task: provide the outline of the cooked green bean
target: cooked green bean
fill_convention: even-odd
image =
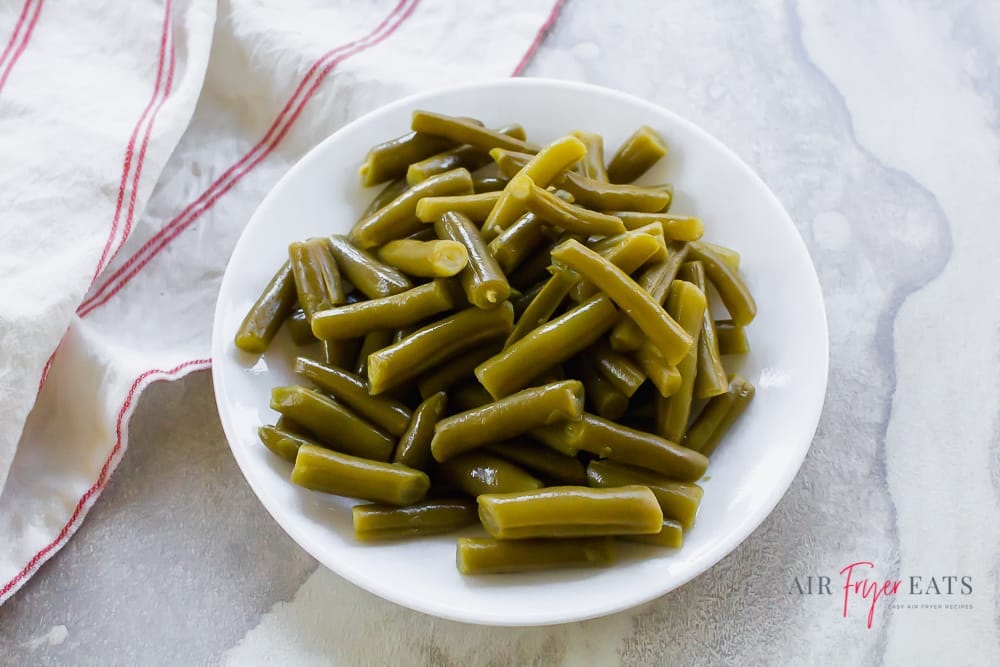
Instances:
[[[755,387],[739,374],[731,376],[728,392],[709,400],[689,430],[683,444],[707,456],[712,454],[718,443],[738,417],[743,413],[755,395]]]
[[[649,488],[656,497],[665,518],[678,521],[684,529],[689,529],[693,526],[698,508],[704,492],[700,486],[692,483],[674,481],[639,468],[624,465],[605,460],[593,460],[588,464],[586,472],[588,484],[593,487],[606,488],[638,484]]]
[[[657,251],[648,259],[658,261],[664,261],[667,257],[667,241],[663,234],[662,227],[654,223],[626,231],[625,233],[609,237],[600,238],[586,243],[590,248],[614,261],[613,256],[615,249],[633,236],[644,235],[653,239],[657,245]],[[620,262],[615,264],[630,274],[635,270],[625,269]]]
[[[611,235],[626,232],[624,225],[617,217],[568,203],[559,197],[539,186],[522,173],[512,179],[505,190],[513,201],[518,204],[517,210],[521,211],[528,210],[546,222],[572,233],[588,235]]]
[[[681,377],[677,367],[666,363],[661,354],[648,340],[644,340],[632,354],[636,362],[655,387],[661,397],[671,396],[681,387]]]
[[[739,275],[720,254],[710,247],[701,242],[692,242],[690,246],[690,253],[693,259],[699,260],[704,264],[704,268],[708,278],[715,287],[733,321],[739,325],[746,326],[754,319],[756,312],[756,307],[753,297],[745,283]]]
[[[317,312],[345,303],[345,294],[340,274],[330,248],[330,240],[325,238],[315,238],[304,242],[294,242],[289,245],[289,258],[299,303],[310,322]]]
[[[389,241],[402,238],[420,230],[423,224],[417,216],[418,203],[427,197],[438,197],[450,195],[472,194],[472,181],[470,172],[465,169],[456,169],[451,171],[433,176],[413,186],[384,207],[354,225],[351,231],[350,239],[360,248],[366,249],[385,244]]]
[[[497,260],[502,270],[506,273],[512,272],[541,248],[553,240],[547,232],[545,223],[532,213],[527,213],[503,231],[488,244],[489,251]]]
[[[640,288],[630,277],[603,257],[573,239],[562,243],[552,251],[552,259],[564,264],[594,284],[611,298],[638,326],[656,348],[660,350],[668,364],[675,364],[681,360],[693,343],[692,337],[660,307],[659,303],[648,293]]]
[[[725,393],[728,383],[725,370],[722,364],[714,322],[710,309],[707,306],[704,310],[703,320],[698,341],[697,368],[693,396],[699,400]],[[708,283],[701,261],[685,262],[679,273],[680,278],[694,284],[707,297],[708,293],[707,289]]]
[[[668,149],[665,141],[656,131],[647,126],[642,126],[626,139],[610,161],[607,168],[609,179],[612,183],[629,183],[635,181],[645,173],[658,161],[667,154]]]
[[[326,366],[310,359],[300,357],[296,360],[295,371],[312,381],[323,390],[372,423],[395,436],[401,436],[409,424],[412,414],[408,408],[400,403],[388,398],[370,395],[365,381],[362,377],[341,369]]]
[[[300,346],[308,345],[316,342],[316,338],[312,333],[311,327],[305,313],[300,307],[291,312],[286,321],[290,335],[295,345]]]
[[[646,375],[640,366],[627,357],[612,350],[608,344],[602,341],[589,349],[588,356],[594,366],[618,391],[624,394],[627,398],[631,398],[646,379]]]
[[[291,482],[309,489],[337,495],[400,506],[410,505],[424,498],[430,487],[429,477],[425,473],[397,463],[385,463],[304,444],[299,450],[291,476]]]
[[[354,246],[343,236],[330,236],[333,254],[341,271],[351,283],[368,298],[375,298],[393,295],[410,289],[413,285],[403,273],[378,261],[369,253]]]
[[[524,291],[540,281],[546,280],[549,276],[550,258],[550,251],[557,244],[553,243],[537,252],[526,260],[522,265],[508,276],[508,280],[512,287]]]
[[[424,399],[415,409],[404,433],[401,435],[392,460],[419,470],[427,470],[432,460],[430,446],[436,424],[443,416],[448,404],[448,396],[443,392],[437,392]]]
[[[582,485],[587,483],[585,467],[578,459],[565,455],[527,439],[515,439],[485,446],[486,451],[491,452],[547,479],[561,484]]]
[[[628,408],[628,398],[613,385],[596,370],[590,360],[584,357],[577,360],[578,372],[585,388],[586,403],[593,412],[606,419],[616,420],[623,416]]]
[[[481,151],[488,153],[491,149],[499,147],[530,153],[537,152],[537,147],[527,142],[484,127],[469,120],[419,110],[412,113],[411,129],[417,132],[442,137],[456,144],[468,144]]]
[[[520,540],[516,541],[498,540],[490,538],[458,538],[456,560],[458,570],[465,575],[492,574],[527,572],[560,568],[605,567],[612,565],[615,560],[615,548],[613,540],[609,538]]]
[[[480,364],[498,353],[502,348],[502,341],[492,341],[485,344],[433,369],[418,379],[418,389],[422,397],[426,397],[465,382],[475,380],[474,370]]]
[[[648,213],[632,211],[615,211],[613,214],[619,217],[628,229],[636,229],[651,224],[656,224],[660,226],[666,239],[682,241],[696,241],[702,237],[704,229],[703,223],[700,218],[689,216],[680,216],[662,213]]]
[[[739,253],[727,247],[712,243],[703,241],[703,245],[717,253],[722,260],[731,267],[733,271],[739,271],[741,258]]]
[[[513,323],[513,309],[507,301],[499,307],[488,310],[473,307],[459,312],[424,327],[405,339],[368,356],[368,376],[371,393],[377,394],[414,378],[444,361],[499,336],[509,334]]]
[[[683,545],[683,528],[679,522],[672,520],[665,519],[660,532],[655,534],[643,535],[623,536],[621,539],[633,542],[643,543],[658,546],[672,548],[681,548]]]
[[[494,357],[477,367],[476,376],[491,395],[497,398],[508,395],[525,387],[544,369],[561,363],[592,344],[617,321],[618,312],[607,296],[598,295],[574,308],[554,320],[540,326],[506,348]]]
[[[446,240],[422,240],[403,239],[389,242],[378,250],[378,256],[381,261],[397,268],[412,276],[435,278],[450,277],[456,275],[468,264],[468,254],[462,243]]]
[[[438,240],[435,231],[430,227],[425,226],[419,231],[398,240],[403,241],[418,241],[422,242]],[[387,245],[395,242],[391,241]]]
[[[617,267],[626,275],[630,275],[658,255],[665,255],[665,245],[662,238],[646,234],[637,230],[609,238],[595,244],[593,249],[613,265]],[[578,302],[591,297],[599,291],[596,285],[590,281],[580,280],[571,290],[570,295],[573,300]],[[610,245],[603,243],[615,239]]]
[[[497,456],[479,451],[470,451],[439,464],[436,468],[438,475],[445,481],[454,485],[464,493],[474,497],[487,493],[507,493],[534,490],[544,487],[543,482],[517,466]]]
[[[526,336],[535,329],[546,323],[552,315],[559,307],[574,285],[580,280],[575,273],[564,270],[555,270],[535,297],[524,311],[507,340],[504,347],[509,347]]]
[[[378,210],[382,208],[408,189],[409,186],[404,179],[399,179],[390,182],[381,190],[375,195],[358,220],[362,220]]]
[[[717,335],[720,354],[726,355],[745,354],[749,352],[749,344],[744,327],[737,325],[731,320],[720,320],[715,322],[716,335]]]
[[[476,226],[464,214],[453,212],[446,212],[434,224],[436,232],[440,238],[455,241],[464,245],[468,254],[468,263],[458,276],[469,302],[480,308],[486,309],[495,307],[509,298],[511,291],[510,285],[495,258],[491,255]]]
[[[446,212],[457,212],[462,214],[477,223],[482,223],[493,209],[501,196],[500,192],[487,192],[478,194],[466,194],[450,196],[442,196],[426,197],[417,204],[416,215],[423,223],[434,223]]]
[[[704,294],[694,284],[679,279],[672,284],[667,301],[667,311],[696,342],[676,367],[681,378],[680,386],[668,397],[660,396],[657,400],[657,433],[671,442],[681,442],[684,436],[690,415],[690,411],[698,365],[698,341],[707,305]]]
[[[670,244],[667,249],[667,259],[652,265],[641,274],[636,281],[640,288],[649,294],[660,306],[665,302],[669,287],[687,256],[688,251],[686,243],[675,242]],[[623,352],[636,350],[646,337],[632,319],[624,318],[614,328],[609,339],[613,349]]]
[[[371,186],[392,179],[400,179],[404,177],[410,164],[424,159],[454,146],[456,142],[437,136],[416,132],[411,132],[403,136],[386,141],[371,148],[359,170],[363,186]]]
[[[335,402],[315,391],[300,386],[278,387],[272,389],[271,408],[289,417],[309,429],[325,444],[344,452],[378,461],[389,461],[395,442],[391,437],[339,403]]]
[[[579,164],[584,176],[602,182],[608,182],[608,177],[604,161],[603,137],[598,134],[577,130],[570,134],[583,142],[587,150],[586,154]]]
[[[454,407],[456,412],[466,411],[474,409],[493,402],[492,398],[489,394],[479,383],[464,385],[451,391],[449,395],[449,407]]]
[[[313,441],[303,436],[281,430],[276,426],[265,426],[258,427],[258,435],[263,444],[272,452],[284,460],[294,463],[299,447],[305,444],[319,445]]]
[[[314,439],[313,435],[307,428],[284,415],[280,415],[274,426],[278,430],[308,439]]]
[[[364,335],[374,330],[405,327],[452,308],[456,305],[451,287],[443,280],[435,280],[397,294],[321,311],[315,314],[312,320],[313,333],[318,339],[331,339],[352,338]]]
[[[352,509],[355,538],[364,542],[392,539],[398,539],[440,534],[454,531],[478,523],[477,505],[469,499],[434,499],[403,507],[376,504],[356,505]]]
[[[370,332],[363,337],[354,366],[354,373],[367,379],[368,359],[370,355],[393,344],[394,331],[385,329]]]
[[[653,493],[645,486],[633,485],[606,489],[600,489],[578,486],[549,487],[532,491],[501,494],[483,494],[478,497],[479,517],[485,529],[492,537],[500,539],[557,538],[626,535],[631,534],[655,534],[662,528],[663,514]]]
[[[508,180],[501,176],[474,176],[473,181],[473,189],[476,194],[501,191],[506,187]]]
[[[236,333],[234,341],[236,346],[243,351],[256,354],[263,353],[292,309],[296,298],[295,286],[290,264],[287,260],[269,282],[248,312]]]
[[[512,287],[512,295],[510,300],[513,306],[516,320],[520,318],[530,304],[537,296],[547,282],[547,278],[534,284],[522,291]]]
[[[489,443],[493,443],[519,436],[531,430],[562,421],[579,419],[583,412],[583,385],[577,380],[566,380],[524,390],[475,409],[462,412],[437,422],[431,448],[436,461],[445,461],[464,452]]]
[[[491,159],[488,153],[477,149],[472,146],[465,144],[448,150],[410,164],[406,173],[407,184],[414,185],[434,175],[458,168],[465,168],[472,172],[490,163]],[[523,127],[516,124],[512,124],[495,129],[498,132],[522,140],[526,139]]]

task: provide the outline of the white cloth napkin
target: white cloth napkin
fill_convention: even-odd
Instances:
[[[242,227],[269,188],[306,151],[345,123],[393,99],[434,86],[517,74],[562,3],[509,0],[461,3],[447,0],[305,1],[145,0],[64,3],[41,0],[0,0],[0,173],[0,578],[1,604],[69,539],[101,492],[126,450],[128,421],[144,386],[208,367],[212,313],[222,272]]]

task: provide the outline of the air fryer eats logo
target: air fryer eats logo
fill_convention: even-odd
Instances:
[[[971,609],[972,605],[967,601],[973,592],[972,577],[959,575],[910,575],[901,579],[882,579],[877,576],[874,563],[867,561],[859,561],[850,564],[841,569],[836,577],[821,575],[794,576],[788,593],[794,595],[819,595],[840,596],[842,600],[842,617],[847,619],[850,611],[859,607],[866,616],[867,627],[871,629],[876,609],[884,609],[886,604],[895,609],[939,609],[952,610]]]

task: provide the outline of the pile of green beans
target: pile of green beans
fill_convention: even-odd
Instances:
[[[294,368],[302,383],[272,389],[271,405],[280,418],[259,428],[259,440],[276,456],[292,464],[290,480],[310,490],[370,501],[353,507],[355,537],[366,542],[435,535],[478,525],[489,537],[459,537],[456,555],[458,571],[468,575],[612,565],[619,539],[677,549],[695,522],[709,457],[754,397],[754,386],[726,368],[727,359],[750,352],[746,332],[757,306],[741,274],[739,253],[705,241],[700,218],[672,213],[673,186],[634,184],[668,152],[667,142],[652,128],[643,125],[605,162],[602,136],[577,130],[542,147],[529,141],[519,124],[490,127],[477,120],[416,110],[409,133],[371,148],[360,168],[363,185],[380,187],[349,233],[296,241],[235,334],[235,345],[247,354],[263,354],[284,324],[298,353]]]

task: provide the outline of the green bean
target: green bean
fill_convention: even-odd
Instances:
[[[479,194],[489,192],[493,192],[502,191],[507,185],[508,179],[500,176],[479,176],[473,178],[473,188],[475,193]]]
[[[509,439],[523,434],[531,430],[561,421],[579,419],[583,412],[583,386],[579,381],[567,380],[524,390],[478,408],[453,415],[437,423],[431,447],[435,461],[445,461],[459,454],[483,445]]]
[[[355,538],[363,542],[426,536],[450,532],[478,523],[478,517],[475,503],[465,499],[434,499],[403,507],[375,504],[357,505],[352,508]]]
[[[368,298],[385,297],[411,289],[412,284],[406,276],[396,269],[379,262],[369,253],[354,246],[343,236],[330,236],[333,254],[341,271],[351,283]]]
[[[589,349],[588,356],[594,366],[616,389],[630,399],[647,378],[646,374],[637,364],[627,357],[612,350],[608,344],[602,341]]]
[[[358,337],[379,329],[397,328],[407,326],[454,307],[455,301],[451,288],[445,280],[435,280],[400,293],[318,312],[312,319],[313,334],[318,338],[326,340]]]
[[[468,254],[468,263],[458,276],[469,302],[482,309],[495,308],[498,304],[507,300],[511,292],[510,286],[496,259],[492,256],[474,224],[464,215],[454,212],[447,212],[442,215],[435,224],[435,229],[439,237],[464,244]]]
[[[295,345],[300,346],[308,345],[316,342],[316,339],[312,333],[311,327],[305,313],[300,307],[291,312],[286,321],[290,335]]]
[[[648,487],[657,499],[666,520],[677,520],[684,529],[689,529],[693,526],[698,508],[704,492],[700,486],[691,483],[674,481],[639,468],[627,466],[604,460],[593,460],[588,464],[586,473],[589,486],[602,488],[615,487],[637,484]]]
[[[683,528],[679,522],[665,519],[660,532],[655,534],[645,535],[623,536],[621,539],[632,542],[638,542],[658,546],[678,549],[682,547],[684,538]]]
[[[720,320],[714,322],[718,341],[720,354],[726,355],[735,354],[746,354],[750,350],[748,341],[744,327],[737,325],[731,320]]]
[[[310,322],[316,312],[345,303],[345,294],[339,271],[330,249],[330,241],[325,238],[316,238],[303,242],[294,242],[289,245],[289,258],[299,303]]]
[[[539,489],[544,485],[541,481],[512,463],[491,454],[478,451],[470,451],[439,464],[436,469],[443,480],[454,485],[464,493],[474,497],[487,493],[506,493]]]
[[[341,369],[329,367],[309,359],[300,357],[296,360],[295,371],[312,381],[321,389],[343,403],[363,417],[394,436],[401,436],[409,424],[412,414],[407,407],[392,399],[369,395],[365,380],[359,376]]]
[[[633,485],[608,489],[597,489],[579,486],[550,487],[531,491],[501,494],[482,494],[477,499],[480,519],[489,536],[500,539],[558,538],[625,535],[632,534],[655,534],[662,528],[663,514],[653,493],[645,486]]]
[[[756,312],[756,307],[753,297],[745,283],[739,275],[720,254],[713,249],[700,242],[692,242],[690,246],[690,253],[694,259],[700,260],[704,264],[704,268],[708,278],[717,290],[722,301],[734,322],[745,327],[754,319]]]
[[[587,479],[584,465],[574,457],[567,456],[527,439],[516,439],[484,446],[487,451],[495,454],[545,478],[562,484],[583,485],[587,483]]]
[[[673,479],[691,482],[696,481],[704,474],[709,460],[700,453],[667,440],[653,434],[629,428],[588,413],[580,421],[566,422],[562,425],[566,444],[571,447],[622,463],[649,469]]]
[[[607,567],[615,562],[615,547],[612,539],[608,538],[533,540],[510,541],[487,538],[458,538],[456,557],[458,570],[465,575],[512,573],[576,567]]]
[[[379,191],[371,201],[358,220],[362,220],[382,208],[408,189],[409,186],[404,179],[398,179],[390,182]]]
[[[280,415],[274,426],[277,430],[308,439],[314,439],[313,435],[307,428],[284,415]]]
[[[672,285],[667,301],[667,311],[695,341],[677,367],[681,380],[680,386],[668,397],[660,396],[657,400],[657,433],[672,442],[681,442],[685,433],[689,417],[698,365],[698,341],[707,306],[704,294],[692,283],[677,279]]]
[[[271,408],[302,424],[316,435],[323,443],[344,452],[378,461],[389,461],[395,441],[388,435],[343,406],[315,391],[300,386],[276,387],[272,391]]]
[[[465,247],[459,242],[435,239],[426,241],[407,239],[391,241],[379,249],[377,254],[380,260],[403,271],[411,276],[435,278],[450,277],[456,275],[467,265],[468,257]]]
[[[727,393],[714,397],[706,404],[701,413],[688,431],[684,444],[689,447],[707,456],[711,455],[721,439],[739,416],[743,413],[755,394],[754,386],[738,374],[730,377],[730,383]]]
[[[734,271],[739,271],[741,258],[739,253],[727,247],[712,243],[703,241],[703,245],[717,253],[722,260]]]
[[[509,273],[515,270],[525,261],[545,245],[553,240],[548,233],[544,222],[532,213],[527,213],[513,224],[504,230],[490,242],[488,247],[490,252],[496,259],[504,272]]]
[[[618,313],[608,297],[604,295],[598,295],[574,308],[554,320],[540,326],[506,348],[496,356],[477,367],[476,376],[494,398],[505,396],[523,388],[544,369],[563,362],[593,343],[617,321]]]
[[[609,179],[612,183],[629,183],[634,181],[644,174],[658,161],[667,154],[668,148],[662,137],[654,130],[647,126],[642,126],[626,139],[610,161],[607,168]]]
[[[466,144],[448,150],[410,164],[406,173],[406,180],[410,185],[414,185],[425,180],[431,176],[454,169],[464,167],[471,172],[490,163],[491,159],[487,152],[481,151],[470,145]],[[526,139],[523,127],[516,124],[512,124],[495,129],[498,132],[522,140]]]
[[[321,341],[324,363],[329,366],[346,369],[356,368],[355,363],[362,341],[359,337],[358,339],[347,339],[327,340]]]
[[[424,242],[438,240],[435,231],[430,227],[425,226],[419,231],[398,240],[405,241],[417,241]],[[392,241],[385,245],[393,243]]]
[[[662,236],[658,238],[637,230],[605,239],[605,241],[616,240],[612,244],[606,245],[603,241],[596,244],[593,249],[613,265],[619,268],[624,274],[629,275],[658,255],[665,255],[666,251]],[[571,298],[578,302],[591,297],[599,291],[595,284],[589,281],[581,280],[573,287],[570,293]]]
[[[598,134],[578,130],[570,133],[586,145],[587,153],[578,165],[582,168],[582,174],[587,177],[602,182],[608,182],[608,177],[604,162],[603,151],[603,137]]]
[[[385,348],[370,356],[368,360],[368,375],[371,393],[377,394],[414,378],[444,361],[501,335],[510,334],[513,322],[513,307],[506,301],[500,307],[488,310],[473,307],[459,312],[424,327],[402,341]]]
[[[623,416],[628,408],[628,398],[603,377],[594,367],[590,360],[585,357],[577,360],[578,373],[585,387],[586,402],[590,409],[602,417],[607,419],[616,420]]]
[[[522,173],[512,179],[505,190],[512,200],[518,204],[517,210],[531,212],[548,223],[575,234],[594,235],[611,235],[626,232],[624,225],[619,218],[568,203],[535,183]]]
[[[246,352],[257,354],[264,353],[283,322],[291,311],[296,297],[295,286],[290,264],[287,260],[271,279],[245,317],[236,334],[234,340],[236,347]]]
[[[529,433],[529,437],[558,453],[568,457],[574,457],[580,452],[579,448],[570,443],[570,435],[562,423],[534,429]]]
[[[698,344],[697,367],[693,396],[699,400],[725,393],[728,382],[725,370],[722,364],[714,322],[710,309],[705,307]],[[682,279],[694,284],[707,297],[707,282],[703,265],[699,260],[682,265],[679,275]]]
[[[305,444],[317,445],[318,444],[307,438],[299,435],[283,431],[275,426],[265,426],[258,427],[258,435],[263,444],[272,452],[284,460],[294,463],[299,447]]]
[[[473,384],[464,385],[452,391],[449,395],[449,406],[453,406],[458,411],[466,411],[474,409],[493,402],[492,398],[482,386],[477,383]]]
[[[416,209],[416,215],[423,223],[434,223],[446,212],[457,212],[462,214],[477,223],[483,223],[501,196],[499,192],[488,192],[478,194],[466,194],[450,196],[440,196],[426,197],[419,202]]]
[[[359,170],[363,185],[367,187],[392,179],[399,179],[405,177],[408,166],[412,163],[426,158],[454,146],[456,142],[440,137],[418,132],[411,132],[405,135],[392,139],[372,147],[368,152]]]
[[[471,351],[437,367],[420,377],[418,381],[418,390],[424,398],[437,392],[446,390],[465,381],[475,380],[474,371],[479,364],[492,357],[502,349],[500,341],[491,341]]]
[[[468,194],[472,194],[472,184],[471,175],[467,169],[456,169],[451,171],[433,176],[410,188],[388,204],[371,215],[355,224],[351,231],[350,239],[359,247],[365,249],[385,244],[389,241],[401,238],[420,230],[423,224],[417,216],[417,205],[424,198]]]
[[[700,218],[689,216],[680,216],[662,213],[650,213],[630,211],[616,211],[612,214],[620,218],[628,229],[637,229],[650,224],[656,224],[661,227],[664,237],[668,239],[682,241],[697,241],[702,237],[704,229],[703,223]]]
[[[515,315],[515,320],[519,320],[529,305],[537,296],[548,281],[549,280],[545,279],[534,284],[523,291],[512,288],[512,296],[510,300],[513,306]]]
[[[611,298],[638,326],[656,348],[660,350],[668,363],[675,364],[681,360],[693,343],[692,337],[660,307],[659,303],[648,293],[640,288],[630,277],[603,257],[573,239],[562,243],[553,250],[551,258],[566,265],[594,284]]]
[[[508,276],[508,280],[513,288],[524,290],[541,281],[545,280],[549,277],[550,253],[555,244],[551,244],[532,255],[517,269]]]
[[[468,144],[483,152],[487,152],[497,147],[532,153],[537,152],[537,147],[525,141],[483,127],[470,120],[417,110],[413,112],[411,127],[416,132],[443,137],[456,144]]]
[[[663,234],[662,227],[654,223],[648,225],[629,230],[622,234],[609,237],[603,237],[587,243],[590,248],[612,260],[612,262],[630,274],[642,264],[637,265],[634,269],[625,268],[621,262],[614,261],[615,249],[622,245],[632,237],[643,235],[653,239],[656,243],[657,249],[655,253],[650,256],[649,260],[662,261],[667,258],[667,242]]]
[[[667,259],[652,265],[643,272],[636,281],[640,288],[649,294],[660,306],[665,302],[669,287],[687,256],[688,251],[686,243],[675,242],[670,244],[667,249]],[[613,349],[623,352],[636,350],[645,338],[641,330],[631,319],[623,318],[614,328],[609,339]]]
[[[573,272],[562,270],[555,270],[538,293],[521,315],[503,347],[509,347],[526,336],[532,331],[547,322],[552,315],[559,307],[573,286],[579,281],[579,277]]]
[[[367,378],[368,360],[369,356],[393,344],[393,331],[385,329],[370,332],[363,337],[354,366],[354,374]]]
[[[414,411],[405,432],[401,436],[393,457],[393,461],[420,470],[427,470],[432,460],[430,446],[436,423],[442,418],[447,407],[448,399],[444,392],[439,392],[429,396],[420,403]]]
[[[667,364],[662,355],[648,340],[644,340],[636,350],[632,353],[636,362],[655,387],[661,397],[667,397],[673,395],[681,386],[681,376],[676,366]]]
[[[385,463],[303,444],[299,449],[291,477],[292,482],[309,489],[337,495],[400,506],[410,505],[422,499],[430,487],[430,481],[426,473],[395,463]]]

